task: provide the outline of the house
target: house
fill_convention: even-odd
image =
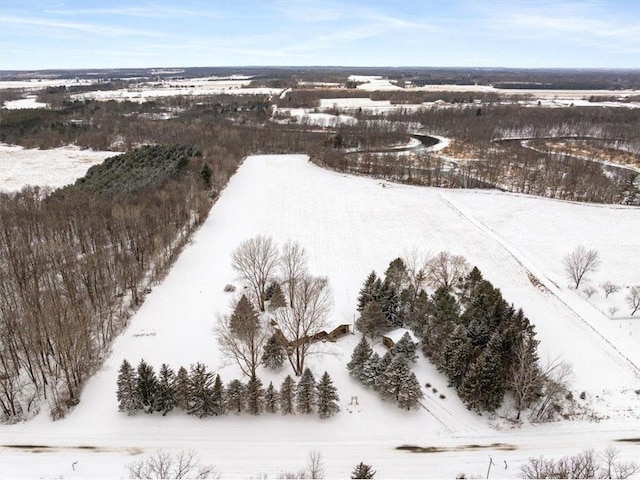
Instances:
[[[388,332],[382,336],[382,342],[386,347],[390,349],[407,333],[410,335],[411,339],[414,343],[418,343],[419,341],[411,331],[405,328],[397,328]]]

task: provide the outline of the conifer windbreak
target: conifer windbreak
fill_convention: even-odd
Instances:
[[[226,389],[225,400],[225,406],[227,411],[239,414],[246,409],[246,387],[240,380],[234,379],[228,385]]]
[[[199,362],[192,366],[189,377],[188,388],[188,413],[202,418],[213,414],[213,408],[211,394],[212,394],[213,374],[209,372],[204,364]]]
[[[158,386],[158,383],[155,372],[152,366],[141,360],[137,370],[137,377],[135,394],[139,405],[146,413],[153,413],[154,400]]]
[[[316,387],[317,405],[319,417],[323,419],[329,418],[340,410],[338,403],[339,397],[336,389],[329,374],[325,371]]]
[[[257,377],[252,377],[247,384],[246,391],[246,411],[253,415],[258,415],[262,413],[264,409],[264,391],[261,380]]]
[[[316,384],[315,379],[310,369],[306,367],[296,388],[296,408],[298,413],[303,414],[309,414],[313,413],[316,402]]]
[[[265,391],[264,399],[265,411],[268,413],[277,413],[279,406],[279,393],[274,387],[272,382],[270,382],[269,385]]]
[[[136,376],[136,372],[128,361],[124,359],[119,369],[117,384],[117,391],[118,409],[122,412],[133,413],[138,409],[138,405],[136,391],[136,385],[137,381]]]
[[[162,364],[158,377],[158,382],[155,397],[153,403],[153,410],[159,412],[164,416],[174,408],[176,404],[175,397],[175,389],[176,377],[174,371],[166,364]]]
[[[283,415],[294,414],[295,412],[295,405],[296,383],[290,375],[287,375],[282,384],[280,389],[279,396],[280,408]]]

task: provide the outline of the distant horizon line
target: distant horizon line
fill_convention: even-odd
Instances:
[[[640,70],[640,66],[636,67],[518,67],[496,66],[417,66],[413,65],[393,66],[360,66],[338,65],[223,65],[216,66],[202,65],[200,66],[172,66],[136,67],[64,67],[20,69],[6,69],[0,68],[0,73],[26,73],[72,71],[150,70],[178,70],[201,69],[282,69],[326,69],[351,69],[355,70],[374,69],[384,69],[391,70],[396,69],[439,70],[501,70],[505,71],[514,70],[547,71],[631,71]]]

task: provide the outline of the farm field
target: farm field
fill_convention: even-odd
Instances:
[[[71,146],[46,150],[30,149],[25,149],[19,146],[0,144],[0,191],[17,191],[26,185],[48,186],[52,188],[58,188],[74,182],[78,178],[83,176],[90,167],[103,161],[107,158],[116,155],[118,152],[84,150]]]
[[[360,460],[373,465],[381,478],[484,476],[490,454],[495,462],[492,478],[513,478],[529,456],[575,454],[585,448],[601,449],[616,445],[624,460],[638,459],[639,444],[617,440],[637,437],[640,422],[640,334],[637,316],[622,323],[613,321],[569,287],[562,273],[561,257],[579,243],[599,250],[603,266],[590,279],[594,286],[609,279],[623,285],[638,284],[640,240],[640,209],[629,207],[588,205],[488,191],[448,190],[406,186],[338,174],[318,168],[301,155],[248,157],[163,283],[154,288],[123,334],[117,339],[104,366],[87,384],[80,404],[66,419],[52,423],[45,412],[29,423],[2,427],[0,474],[3,478],[111,478],[124,476],[124,465],[160,448],[170,451],[195,450],[203,463],[216,465],[225,478],[276,477],[279,473],[303,468],[309,450],[321,451],[329,477],[346,477]],[[280,244],[291,239],[308,249],[312,274],[328,276],[334,295],[333,324],[354,323],[358,290],[372,268],[381,274],[392,259],[414,250],[426,254],[446,250],[463,255],[517,307],[522,307],[537,329],[542,357],[565,359],[573,364],[573,393],[587,392],[583,407],[601,420],[595,422],[588,419],[515,428],[500,418],[481,416],[466,410],[440,374],[422,357],[414,369],[421,384],[432,383],[446,399],[427,391],[423,411],[405,412],[383,402],[349,377],[344,367],[359,337],[353,335],[324,346],[328,354],[311,359],[310,366],[317,378],[326,369],[332,376],[341,397],[342,412],[332,418],[232,415],[201,420],[181,414],[128,416],[118,412],[115,394],[117,370],[124,357],[135,365],[143,358],[157,369],[163,361],[175,368],[201,361],[220,374],[225,382],[240,376],[236,367],[222,364],[213,331],[218,315],[229,313],[232,297],[222,289],[235,280],[230,264],[231,253],[243,240],[258,234],[271,236]],[[260,369],[262,383],[279,385],[287,371],[276,374]],[[438,447],[434,453],[413,453],[395,449],[402,445]],[[350,405],[351,396],[358,396],[358,406]]]

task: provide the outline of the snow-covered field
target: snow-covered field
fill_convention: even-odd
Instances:
[[[90,167],[103,161],[110,156],[117,155],[117,152],[84,150],[71,146],[46,150],[28,149],[18,146],[0,144],[0,191],[17,191],[26,185],[50,186],[56,188],[72,183],[78,178],[83,176]]]
[[[90,92],[72,95],[72,98],[80,100],[90,99],[102,101],[114,100],[121,101],[125,100],[142,103],[159,97],[184,96],[199,96],[224,94],[241,95],[280,95],[284,89],[259,87],[247,87],[251,82],[250,77],[234,76],[226,78],[213,77],[156,82],[148,82],[125,89]]]
[[[3,108],[11,110],[18,109],[25,109],[44,108],[48,107],[46,103],[38,102],[36,95],[29,95],[24,98],[16,100],[8,101],[4,102]]]
[[[44,412],[31,422],[1,428],[0,473],[1,478],[119,478],[125,475],[124,465],[160,448],[170,452],[195,449],[203,463],[216,464],[225,478],[275,477],[281,472],[301,469],[310,450],[321,451],[329,478],[346,478],[359,461],[371,464],[382,478],[454,478],[458,473],[484,478],[490,455],[494,462],[491,478],[514,478],[520,465],[531,456],[576,454],[585,448],[619,447],[622,460],[638,460],[640,421],[640,396],[632,391],[640,388],[638,339],[623,334],[565,284],[560,265],[561,256],[578,243],[600,249],[603,267],[593,280],[610,279],[628,283],[640,281],[640,209],[586,205],[484,191],[456,191],[397,185],[325,171],[309,163],[306,156],[250,156],[231,180],[207,219],[161,285],[154,288],[123,334],[117,339],[103,368],[87,383],[80,405],[64,420],[52,423]],[[543,356],[560,356],[574,365],[574,394],[587,390],[587,404],[611,418],[595,422],[585,420],[517,428],[467,411],[434,368],[421,358],[415,370],[422,385],[429,382],[438,389],[438,396],[429,391],[424,402],[428,410],[406,412],[384,403],[349,378],[344,367],[358,338],[351,335],[325,347],[331,354],[313,358],[309,365],[317,376],[329,370],[341,396],[342,411],[333,418],[271,415],[195,419],[180,413],[129,416],[118,413],[115,395],[117,370],[124,357],[135,365],[142,357],[157,368],[165,361],[175,369],[201,360],[220,374],[225,382],[239,376],[236,367],[222,365],[212,330],[218,314],[228,313],[231,297],[222,288],[235,280],[229,257],[240,242],[257,234],[269,235],[280,243],[290,239],[300,242],[309,252],[311,273],[329,276],[336,302],[330,318],[336,324],[354,322],[357,294],[367,274],[374,268],[381,274],[392,259],[414,248],[426,253],[445,250],[464,255],[537,325]],[[402,444],[441,448],[440,453],[412,453],[395,449]],[[259,377],[278,386],[287,371],[276,374],[260,369]],[[529,281],[528,273],[535,274],[548,289],[542,291]],[[352,396],[358,396],[360,407],[348,407]],[[618,442],[625,438],[636,438],[635,442]]]

